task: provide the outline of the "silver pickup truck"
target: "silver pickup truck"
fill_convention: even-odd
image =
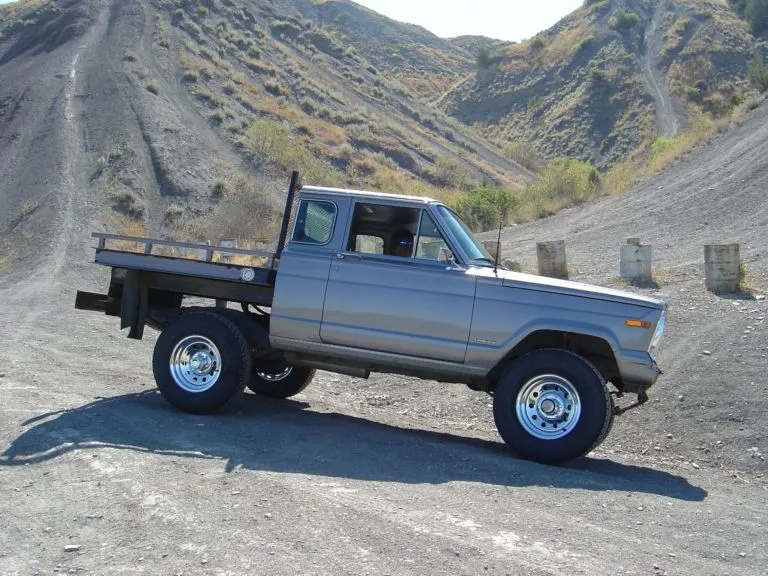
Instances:
[[[276,253],[100,234],[95,262],[112,268],[108,294],[77,292],[76,308],[119,316],[130,338],[141,338],[146,324],[161,331],[154,350],[153,369],[158,389],[173,406],[191,413],[212,413],[236,401],[245,388],[266,396],[286,398],[303,391],[318,369],[365,378],[373,372],[400,374],[444,382],[462,383],[493,396],[493,414],[500,436],[519,456],[546,463],[562,463],[588,453],[606,437],[615,415],[644,403],[660,371],[654,358],[665,328],[665,304],[661,301],[621,291],[509,271],[499,266],[450,207],[432,199],[357,191],[298,186],[294,172]],[[614,406],[613,395],[637,394],[636,403],[621,409]],[[211,300],[215,305],[190,305],[187,296]],[[198,252],[197,260],[178,256]]]

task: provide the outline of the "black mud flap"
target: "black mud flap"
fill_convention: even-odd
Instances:
[[[148,288],[148,280],[146,274],[137,270],[127,270],[125,276],[122,292],[120,315],[121,319],[121,329],[129,328],[128,338],[142,340],[147,313],[149,289]]]

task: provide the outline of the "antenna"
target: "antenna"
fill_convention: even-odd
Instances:
[[[497,274],[498,270],[498,263],[500,258],[501,248],[501,236],[503,225],[505,218],[506,214],[506,210],[500,206],[500,217],[498,234],[497,243],[497,248],[494,263],[494,274]]]

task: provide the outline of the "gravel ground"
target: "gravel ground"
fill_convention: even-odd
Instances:
[[[150,366],[154,333],[140,343],[123,338],[115,319],[73,310],[75,290],[104,290],[107,276],[93,265],[88,232],[102,219],[104,206],[84,195],[79,161],[89,142],[78,93],[78,70],[98,63],[91,51],[61,53],[63,75],[49,96],[50,134],[64,149],[56,164],[56,203],[49,211],[50,246],[41,244],[28,266],[0,284],[0,574],[513,574],[654,574],[739,575],[766,574],[766,453],[766,300],[756,298],[766,286],[768,107],[759,108],[749,120],[627,195],[568,210],[552,218],[504,231],[505,254],[533,270],[536,240],[566,239],[573,279],[618,286],[618,248],[628,235],[654,244],[658,288],[643,290],[670,302],[670,327],[660,358],[665,374],[651,392],[651,403],[618,419],[606,443],[586,458],[560,469],[518,460],[503,447],[493,425],[488,397],[463,387],[382,375],[363,381],[321,372],[306,391],[289,402],[266,401],[248,394],[236,412],[203,418],[174,411],[155,391]],[[756,293],[724,298],[702,290],[702,244],[740,241]],[[4,157],[4,172],[22,160]],[[36,140],[19,136],[31,152]],[[109,30],[104,19],[93,30]]]

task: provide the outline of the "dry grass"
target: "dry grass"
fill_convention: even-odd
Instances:
[[[11,227],[15,227],[36,211],[40,206],[40,202],[37,200],[25,200],[20,204],[15,213],[11,216],[10,223]]]
[[[7,276],[16,264],[22,260],[26,254],[26,246],[19,247],[18,245],[15,247],[4,247],[0,246],[0,278]]]
[[[751,294],[760,292],[760,288],[754,276],[750,272],[745,263],[742,261],[739,268],[739,290],[746,294]]]
[[[652,144],[648,164],[648,170],[652,173],[657,173],[699,145],[709,140],[718,130],[717,123],[707,114],[703,114],[696,119],[688,130],[673,138],[659,138]]]
[[[147,237],[148,231],[146,223],[124,216],[119,218],[114,228],[120,231],[117,233],[120,235],[135,237]],[[122,241],[110,241],[109,245],[110,249],[118,250],[137,253],[143,253],[144,249],[144,244],[138,242]]]
[[[556,62],[570,59],[577,50],[583,40],[589,36],[589,24],[586,22],[581,22],[575,27],[561,32],[551,39],[539,53],[537,57],[540,62],[546,66],[551,66]]]

